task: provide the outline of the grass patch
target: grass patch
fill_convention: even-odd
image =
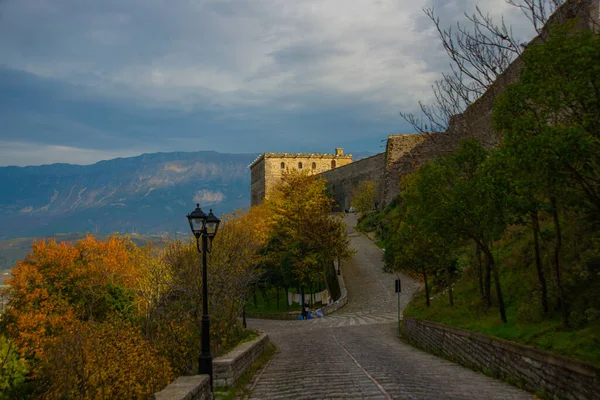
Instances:
[[[581,328],[563,328],[559,313],[552,313],[547,316],[533,315],[524,319],[523,315],[536,314],[530,310],[537,307],[536,301],[532,301],[532,293],[515,293],[514,288],[506,307],[508,323],[504,324],[500,320],[498,307],[486,309],[479,297],[476,284],[466,276],[454,285],[455,306],[450,308],[447,293],[442,290],[433,290],[431,304],[427,309],[423,291],[416,293],[404,312],[406,316],[443,323],[452,326],[468,329],[541,349],[557,354],[581,360],[600,366],[600,321],[596,320]],[[501,279],[503,287],[509,293],[519,274],[506,274]]]
[[[214,394],[215,399],[222,400],[231,400],[248,398],[251,394],[251,386],[255,378],[256,380],[255,374],[262,370],[268,362],[277,352],[277,348],[273,343],[269,343],[262,354],[248,369],[237,382],[236,385],[230,388],[216,388],[213,394]]]

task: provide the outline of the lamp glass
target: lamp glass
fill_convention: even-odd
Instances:
[[[212,210],[211,209],[206,219],[206,223],[205,224],[207,236],[211,239],[215,237],[219,227],[220,221],[212,212]]]
[[[191,229],[195,236],[199,236],[204,230],[206,222],[207,216],[200,208],[198,203],[195,210],[189,214],[187,216]]]

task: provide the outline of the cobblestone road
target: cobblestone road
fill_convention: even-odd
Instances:
[[[325,318],[302,321],[249,320],[249,326],[265,331],[279,348],[279,352],[255,380],[252,399],[532,399],[531,395],[505,384],[404,344],[397,338],[397,299],[394,289],[395,276],[381,273],[381,251],[362,235],[354,232],[355,215],[350,215],[347,220],[353,248],[358,251],[351,261],[341,267],[348,291],[348,304],[338,312]],[[408,277],[400,276],[403,284],[401,302],[403,307],[419,285]]]

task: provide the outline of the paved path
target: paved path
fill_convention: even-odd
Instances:
[[[251,399],[487,399],[532,399],[531,395],[503,383],[404,344],[397,338],[397,298],[393,290],[396,277],[381,273],[381,251],[366,238],[353,230],[355,215],[347,217],[352,246],[358,251],[351,261],[341,266],[348,291],[349,302],[344,308],[329,317],[304,321],[249,320],[249,326],[266,331],[279,348],[279,352],[256,380]],[[402,275],[403,289],[401,304],[405,305],[419,285],[411,279]]]

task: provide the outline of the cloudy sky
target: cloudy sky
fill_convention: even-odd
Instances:
[[[331,152],[335,146],[352,151],[380,151],[381,140],[391,133],[411,132],[397,112],[414,110],[418,100],[430,97],[430,85],[448,65],[430,21],[423,15],[422,8],[433,4],[444,23],[450,25],[477,5],[496,16],[503,15],[521,31],[525,25],[519,13],[500,0],[35,0],[0,0],[0,165],[33,165],[57,162],[87,164],[114,157],[138,155],[145,152],[210,150],[233,153],[273,151],[294,152]]]

